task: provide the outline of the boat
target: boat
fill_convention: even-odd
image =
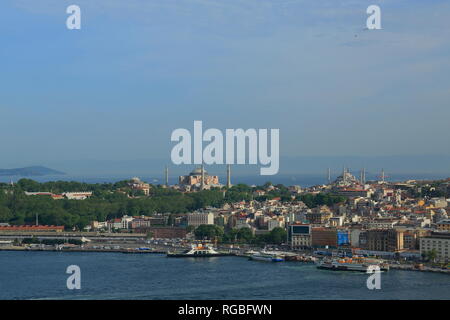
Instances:
[[[316,260],[316,258],[312,256],[302,255],[297,255],[293,254],[295,255],[286,255],[285,258],[286,261],[293,261],[310,263],[314,263]]]
[[[271,262],[281,262],[285,260],[281,257],[277,255],[271,254],[264,252],[258,252],[251,255],[250,256],[250,260],[262,261]]]
[[[368,272],[371,266],[378,266],[381,271],[385,271],[389,270],[389,265],[380,260],[374,259],[369,259],[362,257],[353,257],[351,258],[345,257],[341,258],[325,258],[317,262],[317,268],[322,269],[332,270],[339,271],[351,271]]]
[[[202,244],[198,244],[200,245],[193,245],[190,247],[192,248],[180,253],[173,252],[169,252],[167,253],[167,257],[195,257],[193,258],[202,257],[206,257],[227,256],[232,254],[228,253],[218,252],[208,245]]]

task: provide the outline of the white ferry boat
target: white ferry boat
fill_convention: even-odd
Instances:
[[[361,257],[356,257],[350,258],[346,257],[344,258],[325,258],[321,260],[317,263],[317,268],[322,269],[332,270],[339,271],[352,271],[367,272],[370,266],[377,266],[381,268],[379,269],[385,271],[389,270],[389,266],[381,261],[373,259],[368,259]]]
[[[202,244],[198,244],[200,245],[193,245],[192,244],[191,249],[185,251],[181,253],[173,253],[169,252],[167,253],[167,257],[206,257],[223,256],[232,255],[229,253],[224,253],[218,252],[208,245]]]
[[[281,257],[276,255],[263,252],[259,252],[252,254],[250,257],[251,260],[261,261],[272,262],[281,262],[285,260]]]

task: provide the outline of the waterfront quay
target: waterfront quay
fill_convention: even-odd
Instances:
[[[74,253],[78,252],[87,253],[113,253],[136,254],[153,254],[166,255],[170,252],[181,252],[191,247],[193,242],[179,241],[167,239],[146,239],[146,234],[128,234],[106,233],[102,234],[82,232],[66,232],[58,234],[52,233],[28,233],[0,234],[0,251],[8,251],[57,252]],[[282,249],[275,247],[268,250],[258,247],[245,245],[234,247],[223,245],[216,247],[220,252],[225,253],[229,256],[241,257],[249,259],[253,252],[258,252],[263,250],[268,254],[280,257],[286,262],[292,262],[315,263],[323,258],[325,251],[293,250],[286,248]],[[395,260],[387,260],[390,269],[409,271],[434,272],[446,274],[450,274],[450,270],[421,264],[402,263]],[[39,240],[59,240],[68,241],[68,239],[76,239],[82,243],[78,245],[68,243],[51,245],[41,244],[14,244],[13,239],[25,239],[33,237]],[[327,252],[331,255],[335,255],[338,253],[332,250]]]
[[[95,239],[98,241],[143,241],[146,237],[146,233],[115,233],[85,232],[31,232],[33,231],[26,232],[22,231],[18,232],[12,231],[4,231],[0,230],[0,239],[21,239],[34,237],[40,239],[76,239],[81,240],[84,236],[84,238]]]

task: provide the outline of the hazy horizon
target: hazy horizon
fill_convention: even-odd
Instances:
[[[448,120],[450,116],[448,78],[450,71],[450,3],[442,0],[425,1],[413,0],[379,1],[382,13],[382,30],[366,30],[366,9],[373,2],[348,0],[312,2],[304,0],[156,0],[150,1],[76,0],[82,11],[82,30],[68,30],[66,8],[74,1],[58,0],[5,0],[0,3],[0,27],[2,76],[0,80],[0,140],[2,153],[0,169],[40,165],[71,173],[123,173],[127,170],[161,172],[166,164],[179,172],[186,172],[188,166],[177,168],[170,164],[171,132],[178,128],[192,129],[194,120],[201,120],[206,128],[280,128],[280,174],[292,173],[323,172],[328,166],[338,172],[344,165],[357,170],[364,167],[370,171],[450,173],[450,158]],[[253,172],[250,167],[234,168],[248,175]]]
[[[277,176],[303,174],[310,174],[317,175],[324,174],[329,167],[333,175],[340,174],[344,166],[354,172],[359,174],[360,170],[364,168],[369,175],[380,174],[382,169],[388,174],[410,174],[446,176],[450,176],[450,156],[435,155],[431,156],[421,155],[413,156],[357,157],[353,156],[325,157],[280,157],[280,172]],[[26,163],[22,166],[12,164],[7,167],[1,165],[0,169],[9,169],[40,165],[52,169],[64,172],[67,176],[121,176],[150,175],[163,176],[165,166],[169,166],[169,172],[174,175],[181,175],[189,173],[197,165],[181,165],[177,166],[170,163],[170,159],[157,159],[103,160],[76,159],[62,162],[55,161],[44,163]],[[259,175],[259,165],[232,165],[232,175],[243,176]],[[217,175],[226,174],[226,165],[211,165],[205,167],[207,171]],[[265,177],[270,180],[271,175]]]

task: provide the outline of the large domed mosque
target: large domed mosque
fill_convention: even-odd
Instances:
[[[201,167],[197,167],[189,173],[189,175],[180,176],[179,179],[179,184],[183,186],[196,186],[200,187],[202,183],[202,169]],[[205,169],[203,169],[204,180],[203,182],[204,186],[208,186],[219,185],[219,180],[218,176],[209,175]]]

